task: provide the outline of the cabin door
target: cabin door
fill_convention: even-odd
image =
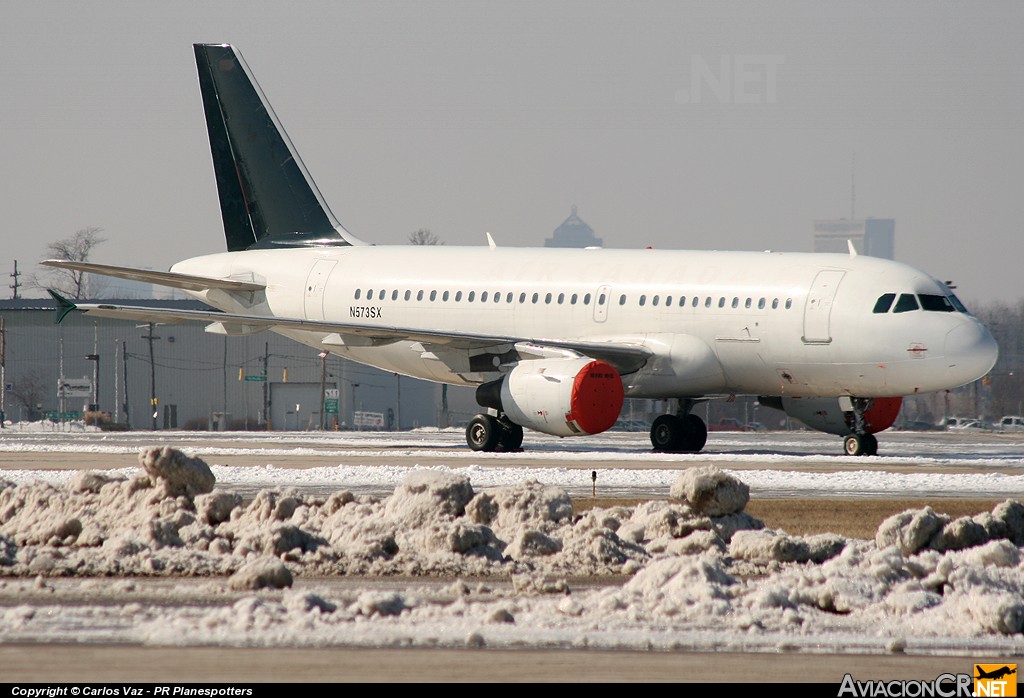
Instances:
[[[315,320],[324,320],[324,294],[328,278],[336,265],[336,260],[321,260],[316,261],[307,278],[304,299],[304,313],[306,319]]]
[[[830,323],[830,317],[836,292],[845,272],[840,270],[823,270],[818,273],[813,282],[807,297],[804,314],[804,325],[803,342],[810,344],[826,344],[831,342]]]

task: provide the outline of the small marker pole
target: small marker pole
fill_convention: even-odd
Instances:
[[[596,488],[597,474],[596,470],[591,472],[592,484],[592,496],[596,498]]]

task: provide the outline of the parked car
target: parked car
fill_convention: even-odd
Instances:
[[[945,426],[946,430],[951,431],[980,430],[984,430],[988,431],[995,430],[996,427],[990,423],[979,419],[952,417],[946,420]]]
[[[1024,417],[1011,415],[1002,417],[1002,418],[997,426],[1000,430],[1007,431],[1024,431]]]
[[[753,431],[749,425],[742,423],[737,419],[733,418],[721,418],[717,423],[709,424],[707,427],[708,431],[738,431],[740,432]]]

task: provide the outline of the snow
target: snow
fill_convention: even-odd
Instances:
[[[624,448],[640,441],[632,435],[590,440],[599,450],[567,451],[559,441],[544,441],[540,450],[556,466],[506,465],[531,456],[507,454],[504,467],[462,453],[449,465],[341,465],[310,468],[209,466],[200,451],[226,448],[263,457],[270,442],[291,456],[304,449],[345,463],[389,442],[411,458],[423,457],[436,439],[451,448],[460,434],[428,432],[411,435],[346,437],[343,444],[327,435],[256,438],[252,434],[209,437],[195,449],[140,448],[140,436],[3,434],[0,452],[73,449],[76,437],[88,453],[139,452],[140,467],[87,472],[10,470],[0,479],[0,596],[16,601],[0,608],[0,642],[62,641],[245,646],[581,647],[615,649],[964,653],[1006,656],[1024,653],[1024,506],[1014,501],[1024,494],[1020,440],[988,439],[976,444],[935,435],[894,438],[896,455],[854,460],[840,472],[799,472],[800,463],[821,462],[814,437],[794,440],[796,453],[751,455],[761,444],[735,434],[739,452],[668,458],[677,467],[598,467],[598,491],[655,492],[672,498],[573,514],[571,491],[590,493],[590,462],[631,461]],[[799,536],[770,529],[743,511],[749,491],[791,494],[929,492],[1007,496],[1008,501],[979,516],[950,520],[923,507],[884,521],[873,540],[853,540],[834,534]],[[991,460],[1007,472],[964,473],[965,464],[984,469]],[[910,460],[923,472],[898,472]],[[747,467],[717,468],[715,460]],[[174,443],[201,437],[172,435]]]

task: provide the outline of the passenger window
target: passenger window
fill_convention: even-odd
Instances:
[[[621,305],[625,305],[626,301],[626,295],[624,294],[620,296],[619,303]]]
[[[437,294],[436,290],[431,290],[429,298],[432,303],[436,300]]]
[[[384,300],[386,296],[386,291],[382,289],[382,290],[379,291],[378,298],[380,300]]]
[[[641,307],[645,305],[646,301],[646,295],[641,295],[639,298],[639,304]]]
[[[447,302],[449,299],[450,294],[449,291],[444,291],[442,297],[443,302]]]
[[[484,291],[486,292],[482,292],[481,297],[481,302],[486,302],[488,298],[488,292]]]
[[[699,298],[695,296],[692,300],[692,307],[696,308],[697,307],[699,302]]]
[[[406,290],[404,294],[404,300],[408,302],[411,298],[411,292],[410,290]]]
[[[557,298],[557,303],[561,305],[562,304],[564,303],[565,295],[564,293],[560,293]]]
[[[666,307],[670,307],[672,304],[672,296],[667,296],[666,299],[665,303]]]
[[[577,302],[578,298],[578,294],[574,293],[573,295],[572,293],[570,300],[570,304],[575,305]]]
[[[526,295],[523,291],[523,293],[520,293],[519,299],[519,303],[522,304],[526,302]]]
[[[467,301],[472,303],[475,299],[475,291],[469,291],[467,295]]]
[[[361,290],[356,288],[354,298],[357,300],[361,299],[360,298]]]
[[[712,304],[712,299],[710,296],[706,298],[705,303],[705,307],[707,308],[711,308]]]
[[[771,306],[773,310],[778,308],[779,303],[779,299],[775,298],[772,302]]]
[[[417,301],[422,301],[424,296],[424,292],[423,290],[419,290],[417,294]]]
[[[758,308],[759,310],[763,310],[765,308],[766,304],[766,299],[762,297],[761,299],[760,297],[758,304]]]
[[[457,301],[457,302],[462,300],[462,293],[463,292],[459,291],[455,293],[455,301]]]
[[[873,309],[873,313],[880,314],[888,313],[897,294],[891,293],[887,293],[879,297]]]
[[[366,297],[368,301],[372,301],[373,299],[373,293],[374,293],[372,289],[371,289],[367,291]]]
[[[398,297],[398,290],[394,290],[393,289],[391,301],[396,301]]]
[[[734,297],[732,301],[731,307],[735,309],[738,308],[739,302],[739,301],[738,297]]]
[[[916,297],[912,294],[901,294],[895,305],[893,312],[898,313],[913,311],[920,309]]]
[[[548,292],[545,296],[545,302],[546,304],[550,304],[552,300],[552,294]]]
[[[725,301],[726,301],[725,297],[721,297],[719,298],[718,307],[720,308],[724,308],[725,306]]]
[[[792,308],[792,304],[793,302],[791,298],[787,298],[787,299],[785,303],[785,309],[788,310]]]
[[[532,296],[532,302],[533,304],[537,304],[539,299],[539,294],[535,292]]]
[[[588,293],[584,295],[583,302],[584,305],[589,305],[591,298],[591,294]],[[601,297],[601,302],[603,305],[604,299],[603,294]]]
[[[743,306],[747,309],[750,309],[752,306],[752,299],[748,297],[745,301],[745,305]]]
[[[656,295],[652,298],[652,305],[656,307],[659,303],[659,297],[660,296]]]
[[[512,304],[514,295],[512,292],[508,292],[506,295],[506,303]]]

